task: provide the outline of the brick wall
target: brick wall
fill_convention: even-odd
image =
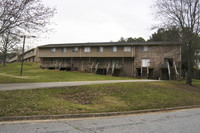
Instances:
[[[141,61],[143,59],[150,59],[150,68],[153,68],[154,70],[154,78],[156,78],[156,75],[159,73],[161,64],[164,63],[164,58],[173,58],[173,61],[177,63],[180,63],[181,61],[181,54],[180,45],[151,45],[153,46],[148,46],[148,51],[143,51],[141,50],[141,46],[136,46],[135,50],[135,59],[134,64],[135,68],[134,71],[134,75],[136,75],[136,68],[140,68],[142,64]],[[181,69],[180,67],[179,69]]]

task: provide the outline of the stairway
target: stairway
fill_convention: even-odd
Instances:
[[[174,63],[174,67],[176,75],[176,79],[180,79],[180,75],[177,68],[175,61]]]

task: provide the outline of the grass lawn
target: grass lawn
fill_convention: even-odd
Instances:
[[[88,113],[104,112],[123,111],[131,111],[135,110],[148,109],[161,108],[183,106],[196,105],[200,105],[200,80],[194,80],[194,86],[189,86],[182,82],[175,81],[171,81],[140,83],[119,83],[113,84],[91,85],[75,87],[48,89],[23,90],[7,91],[0,91],[0,116],[13,116],[36,115],[52,115],[65,114]]]
[[[7,66],[5,67],[0,67],[0,83],[19,83],[26,82],[24,83],[31,82],[53,82],[72,81],[86,81],[105,80],[117,80],[130,79],[132,78],[124,77],[118,77],[110,76],[98,75],[90,73],[78,72],[71,72],[55,70],[41,69],[40,68],[38,63],[24,63],[23,75],[21,79],[20,74],[21,63],[13,63],[11,64],[7,64]]]

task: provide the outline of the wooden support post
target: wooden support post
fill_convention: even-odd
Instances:
[[[90,73],[92,73],[94,62],[93,64],[92,62],[91,69]]]
[[[82,71],[84,71],[83,65],[83,61],[81,57],[81,59],[82,65],[81,63],[82,67]]]
[[[134,74],[134,58],[132,56],[132,62],[131,60],[132,64],[132,71],[131,75],[133,78]]]
[[[122,74],[124,70],[124,57],[122,57]]]
[[[71,72],[73,69],[73,57],[71,57]]]

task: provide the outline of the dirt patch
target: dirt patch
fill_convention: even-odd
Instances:
[[[102,98],[100,97],[104,97],[108,100],[102,101],[106,103],[111,101],[113,101],[108,99],[111,99],[105,96],[116,95],[120,95],[122,96],[127,94],[128,92],[126,90],[116,87],[110,86],[106,86],[108,87],[86,88],[74,88],[71,90],[68,89],[68,93],[62,93],[58,94],[59,96],[59,97],[72,102],[75,103],[84,105],[91,104],[96,99]]]
[[[99,102],[102,103],[103,103],[110,106],[122,107],[126,107],[126,106],[125,102],[116,97],[112,96],[103,96],[105,97],[101,98]]]
[[[127,103],[119,98],[120,97],[114,96],[102,96],[98,98],[95,102],[94,106],[92,106],[93,109],[97,110],[112,111],[110,112],[115,111],[122,111],[127,109],[128,107]]]
[[[58,96],[66,100],[70,101],[74,103],[85,105],[90,104],[92,104],[92,100],[100,96],[105,95],[99,91],[93,90],[92,92],[88,91],[83,91],[76,89],[74,90],[78,90],[74,92],[62,93],[57,95],[60,95]]]

